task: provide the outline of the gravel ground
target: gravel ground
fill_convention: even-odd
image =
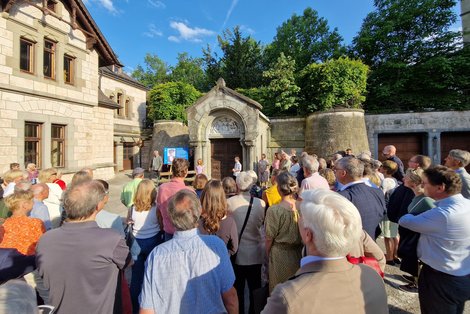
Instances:
[[[407,284],[401,277],[402,272],[400,271],[398,266],[391,266],[387,265],[385,271],[385,276],[384,280],[388,298],[389,310],[391,314],[400,314],[411,313],[416,314],[420,313],[418,294],[404,292],[398,289],[398,285]],[[108,181],[110,185],[110,200],[105,208],[107,210],[125,217],[126,213],[126,207],[120,203],[120,193],[124,185],[131,180],[130,172],[118,173],[113,179]],[[466,314],[470,314],[470,302],[467,302],[464,313]],[[384,250],[384,241],[380,237],[377,242]]]

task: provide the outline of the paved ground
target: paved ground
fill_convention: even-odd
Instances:
[[[404,292],[397,289],[397,285],[406,284],[400,277],[402,273],[398,267],[390,266],[387,265],[385,270],[386,274],[384,280],[388,297],[389,309],[391,314],[402,314],[409,313],[416,314],[420,313],[419,306],[418,295]],[[110,185],[110,199],[105,209],[109,211],[125,217],[126,213],[126,208],[120,201],[120,193],[123,186],[125,184],[131,180],[130,172],[124,172],[117,175],[111,180],[108,181]],[[464,314],[470,314],[470,302],[467,302]],[[379,239],[378,242],[380,246],[384,249],[383,239]]]

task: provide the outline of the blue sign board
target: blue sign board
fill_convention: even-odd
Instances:
[[[188,160],[189,154],[189,149],[186,147],[166,147],[165,149],[164,147],[163,158],[163,163],[169,165],[171,165],[174,158],[182,158]]]

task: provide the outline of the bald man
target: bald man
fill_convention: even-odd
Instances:
[[[383,155],[386,159],[394,162],[398,164],[398,169],[393,175],[394,178],[401,183],[403,183],[403,179],[405,174],[404,171],[404,167],[403,163],[400,158],[396,155],[396,147],[393,145],[388,145],[384,147],[383,151]]]
[[[39,184],[32,185],[31,189],[33,193],[34,197],[34,202],[33,207],[30,213],[30,217],[37,218],[43,221],[46,230],[52,229],[52,224],[50,218],[49,212],[47,207],[42,200],[49,198],[49,187],[44,183],[37,183]]]

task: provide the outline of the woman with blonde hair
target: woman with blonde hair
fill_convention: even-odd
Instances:
[[[157,193],[153,181],[148,179],[144,179],[138,184],[134,199],[134,205],[129,209],[128,218],[128,223],[132,224],[132,233],[140,249],[140,251],[132,267],[132,276],[130,288],[133,307],[135,309],[139,309],[138,297],[141,291],[144,274],[145,262],[149,254],[155,247],[163,242],[162,223],[155,204]]]
[[[62,212],[60,207],[62,198],[63,191],[59,185],[53,182],[57,179],[58,170],[54,168],[46,168],[48,169],[40,170],[38,178],[40,183],[45,183],[49,188],[49,197],[42,202],[47,206],[49,213],[50,219],[52,223],[52,228],[56,228],[60,226],[62,218]]]
[[[271,292],[277,284],[282,283],[295,274],[300,265],[302,242],[297,223],[298,221],[298,212],[295,197],[299,189],[297,181],[289,172],[282,172],[276,178],[278,191],[281,196],[281,202],[268,208],[265,219],[266,237],[266,252],[269,260],[268,264],[269,274],[269,291]]]
[[[0,248],[13,248],[18,250],[21,254],[28,255],[34,255],[36,250],[36,245],[42,234],[46,231],[43,223],[40,219],[28,217],[29,213],[32,209],[33,205],[33,193],[29,190],[27,191],[17,191],[11,195],[5,198],[5,203],[12,213],[12,216],[6,219],[2,226],[0,226]]]
[[[398,254],[401,259],[402,257],[400,268],[403,271],[411,274],[411,276],[403,275],[402,277],[409,282],[409,284],[399,286],[399,289],[403,291],[416,293],[418,290],[417,283],[419,264],[417,253],[417,243],[419,238],[419,234],[406,228],[399,226],[400,242],[398,245]],[[424,189],[422,185],[423,181],[423,176],[424,170],[420,168],[412,169],[409,168],[406,172],[403,180],[405,186],[411,189],[415,195],[408,207],[408,213],[415,215],[418,215],[430,209],[435,207],[433,199],[424,195]]]
[[[232,255],[236,253],[238,249],[238,241],[237,226],[234,219],[230,216],[227,216],[227,203],[225,193],[221,181],[217,180],[210,180],[205,187],[200,198],[202,207],[202,212],[199,224],[199,230],[201,234],[205,234],[216,235],[224,241],[227,246],[229,254]]]

